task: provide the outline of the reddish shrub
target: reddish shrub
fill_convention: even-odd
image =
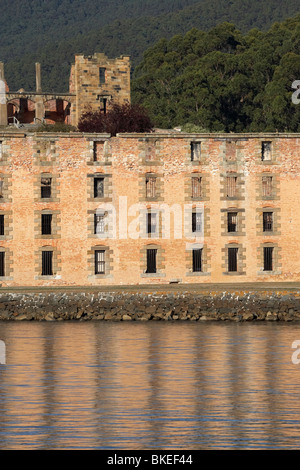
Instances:
[[[108,133],[114,136],[118,133],[129,133],[131,132],[136,133],[151,132],[153,129],[153,125],[145,109],[139,105],[124,104],[124,105],[113,104],[106,114],[100,111],[93,112],[89,111],[82,115],[78,124],[78,129],[80,132],[95,133]]]

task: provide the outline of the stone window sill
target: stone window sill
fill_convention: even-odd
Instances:
[[[155,278],[166,277],[166,274],[164,273],[142,273],[140,276],[143,278]]]
[[[226,275],[233,276],[237,276],[246,275],[246,272],[224,272],[221,274]]]
[[[186,273],[186,277],[190,277],[205,276],[209,276],[212,274],[208,272],[188,272],[190,273]]]

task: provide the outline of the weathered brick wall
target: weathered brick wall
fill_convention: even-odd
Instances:
[[[121,135],[112,139],[108,135],[56,134],[35,134],[7,133],[0,135],[2,154],[0,161],[0,177],[3,182],[3,196],[0,200],[0,213],[5,215],[5,233],[0,238],[0,249],[5,251],[5,276],[0,277],[3,286],[108,285],[168,284],[176,280],[182,283],[223,283],[300,281],[300,254],[299,250],[300,216],[297,203],[300,197],[299,173],[300,167],[300,138],[299,134],[241,135],[204,134],[200,135],[177,134]],[[141,210],[140,221],[145,221],[146,211],[160,204],[180,207],[179,215],[190,224],[193,205],[200,204],[204,212],[203,240],[194,240],[190,229],[180,237],[175,233],[172,214],[170,235],[163,238],[164,222],[160,219],[158,238],[149,238],[145,230],[138,236],[132,227]],[[116,208],[116,236],[110,238],[94,235],[93,218],[97,208],[108,212]],[[53,276],[41,276],[41,254],[43,250],[53,250]],[[146,248],[157,248],[157,273],[146,274]],[[191,251],[186,248],[203,247],[203,271],[193,272]],[[94,269],[94,253],[97,248],[105,251],[106,273],[96,275]],[[40,218],[42,213],[53,213],[53,235],[41,235]],[[263,271],[263,248],[269,246],[274,248],[273,271]],[[192,198],[190,180],[194,174],[203,179],[203,196]],[[52,198],[40,199],[41,177],[52,178]],[[237,212],[239,231],[231,233],[226,230],[226,216],[228,211]],[[229,175],[237,175],[237,197],[227,197],[225,180]],[[228,272],[228,247],[238,248],[237,272]],[[147,175],[156,177],[157,198],[147,198],[145,187]],[[272,141],[272,160],[261,161],[261,141]],[[261,186],[263,175],[273,175],[273,194],[265,196]],[[94,177],[104,177],[104,197],[94,198]],[[263,212],[273,212],[273,231],[263,232]],[[191,161],[191,141],[201,141],[201,155],[199,160]],[[190,211],[184,215],[184,206],[191,204]]]
[[[71,113],[71,123],[76,126],[80,117],[86,110],[97,111],[104,106],[103,100],[106,100],[108,109],[112,101],[119,104],[130,102],[130,57],[122,57],[114,59],[109,59],[104,53],[96,53],[92,56],[75,55],[75,64],[71,67],[70,82],[70,93],[76,93],[76,103],[72,104]],[[103,77],[100,79],[100,68],[103,68]]]

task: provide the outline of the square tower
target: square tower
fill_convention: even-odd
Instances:
[[[70,78],[70,92],[76,95],[74,103],[71,110],[71,124],[77,125],[82,114],[87,111],[95,112],[101,109],[105,114],[112,102],[119,104],[130,103],[130,57],[124,56],[114,59],[109,59],[104,53],[96,53],[91,56],[75,55],[75,64],[72,64]]]

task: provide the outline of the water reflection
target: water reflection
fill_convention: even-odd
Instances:
[[[0,323],[0,339],[6,343],[6,365],[0,365],[0,449],[53,449],[76,448],[155,449],[266,448],[300,448],[300,367],[291,363],[292,342],[300,337],[300,325],[295,324],[177,323],[29,323]]]

